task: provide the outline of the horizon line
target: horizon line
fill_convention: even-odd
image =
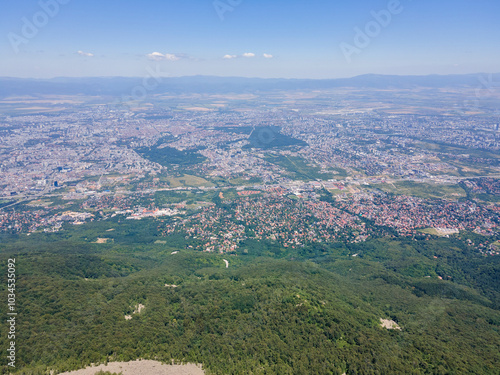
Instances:
[[[500,70],[499,72],[483,72],[465,73],[443,74],[434,73],[426,74],[389,74],[367,73],[346,77],[324,78],[312,78],[260,77],[252,77],[229,75],[230,76],[197,74],[191,75],[169,76],[161,76],[162,79],[175,78],[193,78],[197,77],[210,78],[221,78],[244,79],[276,80],[307,80],[312,81],[331,80],[350,79],[368,76],[393,77],[431,77],[435,76],[439,77],[462,76],[487,75],[496,75],[500,74]],[[141,76],[114,76],[111,75],[107,76],[56,76],[48,78],[23,77],[11,76],[0,76],[0,79],[40,80],[38,81],[61,79],[105,79],[120,78],[141,79],[145,77]]]

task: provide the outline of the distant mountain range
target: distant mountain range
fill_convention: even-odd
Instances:
[[[451,75],[401,76],[368,74],[350,78],[330,79],[273,79],[230,77],[199,76],[172,77],[155,79],[150,76],[145,82],[154,93],[243,93],[278,90],[295,90],[327,89],[344,87],[382,89],[409,89],[419,87],[439,88],[452,87],[475,87],[486,89],[492,87],[500,87],[500,73],[490,74],[479,74]],[[0,77],[0,97],[16,95],[41,95],[45,94],[72,95],[78,94],[91,95],[121,95],[131,92],[136,86],[143,87],[144,77],[94,77],[74,78],[30,79]]]

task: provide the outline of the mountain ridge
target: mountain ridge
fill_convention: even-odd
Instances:
[[[461,88],[480,87],[485,88],[500,87],[500,73],[476,73],[478,74],[422,75],[391,75],[367,74],[346,78],[322,79],[268,78],[225,77],[215,76],[205,76],[157,77],[151,76],[137,77],[58,77],[47,79],[0,77],[0,96],[4,97],[12,95],[38,95],[61,94],[73,95],[77,94],[92,95],[120,95],[138,86],[154,87],[151,91],[158,93],[190,93],[194,92],[205,93],[225,92],[240,93],[281,90],[303,90],[349,88],[390,89],[436,88]]]

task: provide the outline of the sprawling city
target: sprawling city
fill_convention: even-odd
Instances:
[[[1,187],[2,195],[1,232],[29,235],[40,231],[54,232],[91,221],[153,218],[158,224],[157,236],[184,235],[192,247],[209,252],[234,253],[246,239],[271,240],[285,247],[337,241],[358,242],[374,237],[395,235],[424,238],[434,235],[458,235],[462,230],[485,236],[475,247],[484,254],[498,255],[500,196],[500,144],[499,117],[493,112],[479,116],[446,108],[419,115],[413,104],[391,104],[379,98],[379,103],[356,103],[354,108],[336,92],[282,92],[282,102],[275,93],[246,98],[228,95],[206,95],[197,99],[195,107],[185,107],[186,97],[174,107],[161,107],[169,98],[157,98],[154,106],[145,110],[100,104],[73,107],[74,98],[45,100],[45,104],[56,103],[65,107],[36,114],[7,116],[2,121]],[[349,94],[352,101],[361,94],[353,90]],[[8,102],[28,104],[19,98]]]

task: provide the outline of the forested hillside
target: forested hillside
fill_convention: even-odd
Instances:
[[[405,238],[381,239],[358,244],[341,244],[277,250],[272,244],[246,244],[235,255],[207,253],[184,249],[181,239],[157,242],[140,234],[149,222],[141,222],[133,237],[115,233],[115,242],[101,244],[86,242],[103,224],[95,223],[71,232],[4,238],[1,246],[2,274],[6,274],[7,257],[16,257],[17,276],[17,374],[47,374],[50,368],[59,372],[81,368],[91,363],[142,358],[170,361],[202,363],[209,374],[451,374],[498,374],[500,361],[499,258],[475,254],[455,239],[413,240]],[[380,319],[393,320],[401,329],[382,328]],[[1,360],[4,375],[9,373],[4,355]],[[1,339],[6,346],[6,328],[4,324]]]

